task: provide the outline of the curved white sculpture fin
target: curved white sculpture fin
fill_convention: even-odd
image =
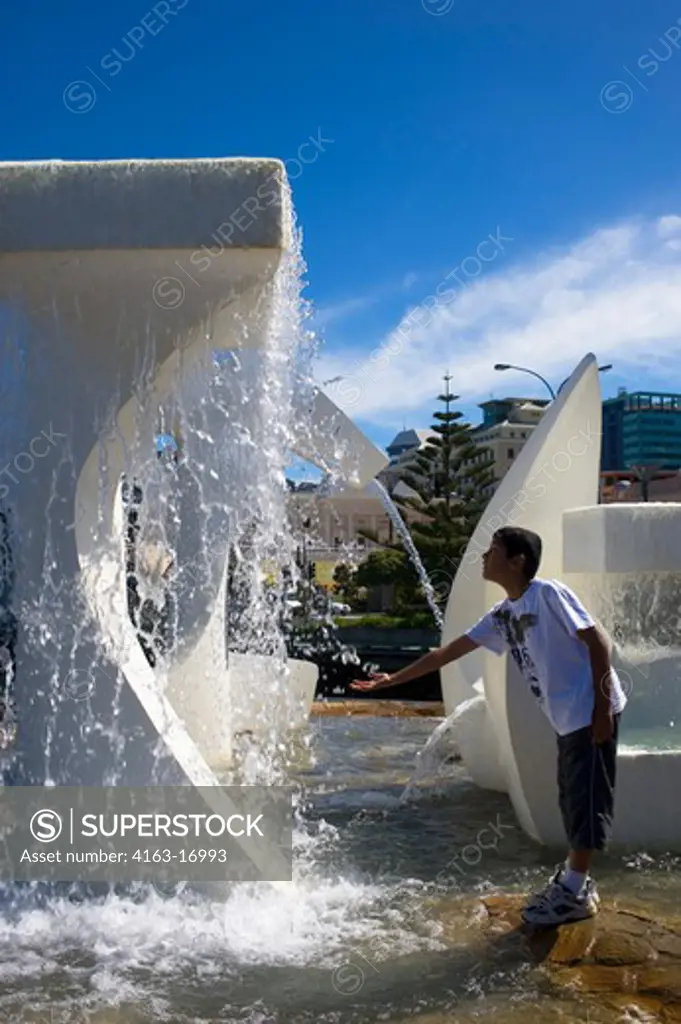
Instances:
[[[293,447],[295,454],[341,479],[344,485],[361,490],[389,463],[389,458],[369,440],[344,412],[322,391],[316,389],[309,418],[310,432],[299,426]]]
[[[601,444],[601,396],[596,358],[589,354],[580,363],[519,454],[517,460],[500,483],[470,541],[452,587],[446,612],[443,643],[461,634],[505,595],[499,587],[482,580],[480,559],[495,530],[505,525],[518,525],[535,531],[543,538],[543,555],[538,576],[546,578],[562,577],[562,517],[565,509],[597,503]],[[555,775],[536,770],[552,752],[555,763],[555,736],[511,660],[482,650],[441,670],[446,713],[451,713],[460,702],[474,695],[473,682],[482,675],[500,758],[516,813],[526,831],[536,837],[559,828]]]

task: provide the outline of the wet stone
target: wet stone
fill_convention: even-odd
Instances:
[[[558,991],[590,995],[616,1009],[632,1008],[642,1020],[651,1019],[666,1022],[681,1022],[681,922],[676,918],[661,919],[649,917],[639,908],[632,909],[620,906],[604,907],[594,919],[553,928],[533,929],[523,923],[520,914],[523,904],[522,896],[488,896],[481,902],[487,914],[479,920],[491,954],[501,941],[506,944],[513,938],[528,957],[541,967],[551,985]]]

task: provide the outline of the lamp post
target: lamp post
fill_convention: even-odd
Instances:
[[[538,373],[531,369],[510,364],[502,363],[497,363],[493,368],[498,371],[514,370],[527,373],[539,379],[547,388],[551,396],[552,400],[555,400],[556,394],[548,381]]]
[[[551,396],[554,401],[561,390],[570,378],[567,378],[561,383],[556,392],[545,378],[535,371],[531,369],[510,364],[502,363],[498,363],[494,365],[494,369],[498,371],[502,371],[510,369],[530,374],[540,380],[547,388]],[[612,368],[612,364],[606,364],[598,367],[599,372],[606,372]]]
[[[649,501],[649,483],[654,480],[660,468],[660,465],[638,465],[631,467],[631,471],[635,474],[637,479],[641,486],[641,499],[644,503]]]

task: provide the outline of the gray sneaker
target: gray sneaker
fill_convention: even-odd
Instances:
[[[559,884],[564,865],[560,863],[545,886],[537,892],[528,897],[525,906],[530,907],[536,906],[545,899],[550,896],[554,889]]]
[[[564,865],[559,865],[543,889],[531,895],[528,899],[526,906],[533,907],[538,903],[551,895],[555,886],[560,884],[560,880],[564,869]],[[600,898],[593,878],[588,874],[584,888],[580,896],[588,895],[594,903],[598,906],[600,905]]]
[[[553,926],[592,918],[598,911],[598,901],[594,899],[593,892],[587,882],[581,895],[576,895],[559,881],[555,879],[543,893],[532,897],[522,912],[522,917],[525,922],[537,926]]]

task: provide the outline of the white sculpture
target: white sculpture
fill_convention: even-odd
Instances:
[[[202,161],[122,161],[95,164],[45,163],[0,165],[0,303],[17,359],[26,360],[23,428],[2,462],[14,468],[32,458],[31,471],[8,481],[2,494],[9,521],[16,578],[12,600],[19,622],[15,656],[17,735],[9,782],[27,784],[147,784],[151,781],[214,786],[215,778],[178,715],[159,687],[126,613],[124,592],[115,584],[121,551],[114,539],[114,506],[121,476],[137,463],[154,432],[156,410],[177,384],[180,371],[220,347],[235,349],[264,345],[273,320],[274,276],[291,239],[289,193],[281,163],[271,160],[206,160]],[[180,670],[210,672],[221,663],[208,643],[223,587],[227,537],[205,545],[204,578],[181,640]],[[206,254],[206,241],[234,215],[245,213],[240,230],[214,259]]]
[[[133,482],[156,432],[158,410],[219,348],[242,353],[268,345],[281,324],[281,257],[291,248],[289,191],[282,165],[273,159],[0,164],[0,300],[6,344],[5,366],[16,364],[19,389],[3,435],[5,481],[0,492],[8,529],[8,554],[15,574],[10,597],[13,619],[3,618],[2,649],[14,682],[17,731],[8,781],[18,784],[146,784],[151,781],[216,785],[212,767],[225,753],[225,593],[229,519],[210,526],[195,514],[205,481],[179,467],[177,493],[181,505],[178,562],[192,569],[192,586],[177,594],[176,646],[163,674],[147,658],[128,614],[129,594],[121,567],[125,554],[120,488],[123,475]],[[339,459],[348,476],[376,473],[386,461],[345,419],[335,420],[348,444]],[[323,439],[333,409],[324,397],[317,399],[318,448],[338,450],[338,439]],[[226,241],[218,253],[209,244],[216,233]],[[309,693],[310,671],[302,670],[303,686]]]
[[[543,553],[540,575],[559,579],[562,566],[561,514],[564,509],[575,504],[584,505],[597,502],[600,452],[600,397],[597,364],[591,355],[583,360],[539,424],[495,492],[470,541],[452,587],[445,615],[444,644],[463,632],[503,596],[499,588],[481,578],[481,558],[495,530],[504,525],[517,525],[536,530],[543,537]],[[525,756],[540,760],[555,757],[555,739],[528,689],[515,678],[515,666],[511,659],[497,657],[481,649],[441,670],[445,710],[449,715],[461,701],[475,695],[474,682],[483,680],[487,705],[494,727],[480,732],[480,743],[488,751],[482,761],[500,761],[508,790],[521,823],[531,836],[538,832],[525,795],[527,781],[517,765]],[[554,810],[551,800],[539,800],[535,815]],[[549,784],[557,773],[551,771]],[[533,741],[527,751],[529,735]],[[497,749],[492,749],[492,735]]]
[[[482,580],[480,558],[495,530],[504,525],[518,525],[538,532],[544,543],[539,575],[562,580],[574,588],[596,617],[608,627],[609,592],[623,593],[623,582],[637,586],[649,571],[678,570],[669,553],[680,532],[677,508],[658,514],[641,506],[614,507],[597,505],[600,458],[601,400],[596,359],[590,354],[581,362],[499,486],[470,541],[451,592],[446,613],[443,644],[462,633],[503,596],[499,588]],[[480,650],[441,671],[446,714],[451,714],[465,701],[471,701],[460,716],[461,754],[476,783],[508,791],[522,828],[543,844],[560,845],[565,841],[557,801],[555,737],[511,659]],[[681,752],[631,752],[625,744],[630,710],[625,708],[618,768],[619,776],[613,841],[667,849],[681,842],[681,822],[671,811],[681,772]],[[656,662],[663,676],[680,663],[668,633],[663,653],[639,651],[637,670]],[[479,680],[484,684],[486,715],[474,699]],[[667,594],[679,594],[679,577],[667,585]],[[664,633],[666,624],[659,615],[652,632]],[[633,624],[626,619],[620,623],[624,637]],[[622,671],[621,652],[614,655],[618,671]],[[626,518],[626,529],[617,524]]]
[[[273,735],[281,735],[288,729],[296,729],[307,721],[314,698],[318,679],[318,667],[311,662],[301,659],[287,658],[284,664],[277,664],[265,656],[229,651],[229,708],[227,713],[232,734],[246,732],[255,734],[270,729]],[[296,421],[296,429],[292,444],[293,453],[308,461],[353,489],[362,490],[388,463],[388,459],[322,391],[314,389],[309,408]],[[284,685],[272,685],[273,672],[282,673]]]
[[[204,550],[202,508],[209,505],[212,530],[239,540],[259,511],[260,483],[269,501],[267,436],[258,444],[258,393],[266,384],[259,352],[250,350],[225,363],[220,378],[211,380],[199,372],[185,387],[185,400],[196,425],[177,464],[149,473],[148,500],[159,509],[165,505],[166,535],[168,555],[172,557],[172,574],[167,584],[175,617],[183,615],[196,599],[197,576]],[[248,642],[239,650],[240,636],[231,636],[240,615],[232,612],[233,597],[227,588],[230,558],[220,581],[216,612],[189,660],[176,650],[152,666],[165,694],[210,766],[220,770],[232,762],[235,738],[245,733],[273,746],[307,721],[316,689],[318,669],[312,662],[264,653],[257,648],[272,637],[255,637],[255,651]],[[327,397],[315,388],[304,396],[310,408],[293,408],[290,442],[292,451],[354,487],[363,488],[388,460]],[[246,602],[240,614],[242,628],[263,627],[262,589],[257,580],[263,568],[252,555],[245,564]],[[200,467],[203,486],[199,489],[193,465]],[[142,633],[141,642],[148,649],[150,645]]]

